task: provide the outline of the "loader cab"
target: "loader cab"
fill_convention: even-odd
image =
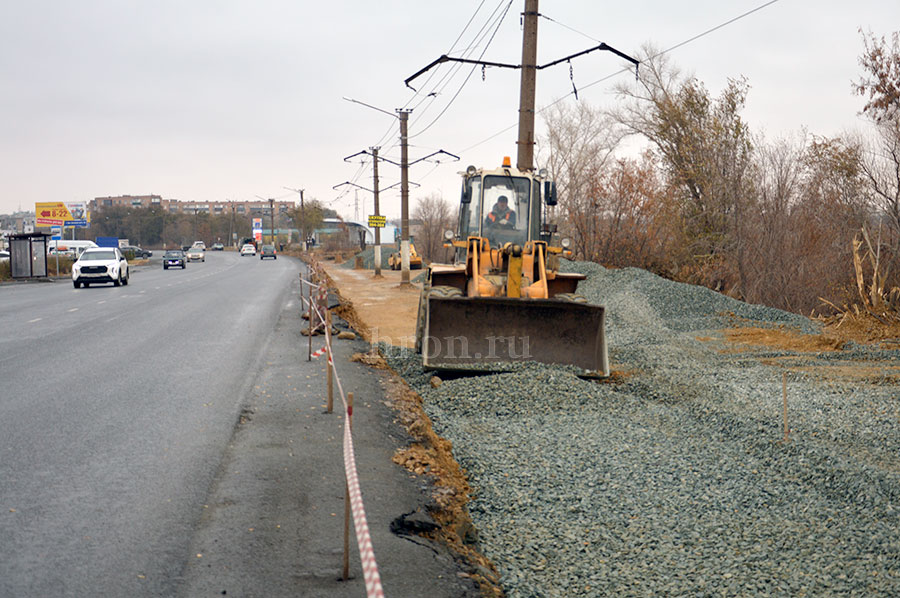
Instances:
[[[540,225],[540,185],[534,177],[507,166],[492,170],[480,170],[470,167],[464,175],[458,227],[459,238],[464,239],[470,236],[478,236],[487,238],[492,247],[499,247],[508,242],[524,246],[527,241],[537,238]],[[501,210],[497,207],[501,196],[507,199],[508,210]],[[461,250],[458,259],[464,258],[465,251]],[[511,212],[513,216],[509,218],[507,212]]]

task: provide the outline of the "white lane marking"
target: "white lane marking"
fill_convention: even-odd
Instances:
[[[42,318],[34,318],[36,319],[29,320],[28,323],[35,323],[42,320]]]
[[[102,305],[102,304],[106,303],[106,300],[102,300],[98,302],[98,305]]]
[[[72,308],[68,310],[69,313],[73,312],[78,311],[79,308]]]

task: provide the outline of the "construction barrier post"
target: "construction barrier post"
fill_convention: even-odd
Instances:
[[[307,303],[308,327],[308,361],[311,361],[312,355],[312,349],[313,317],[312,299],[313,295],[312,280],[312,275],[311,270],[308,270],[310,280]],[[301,299],[302,297],[302,288],[301,290]]]
[[[349,551],[351,511],[349,485],[345,480],[345,498],[344,521],[344,534],[343,557],[342,579],[345,581],[349,579]],[[352,428],[352,416],[353,394],[351,391],[347,396],[348,404],[348,425]]]
[[[325,318],[325,326],[327,365],[327,413],[333,413],[333,358],[330,339],[331,321],[331,316],[330,312],[326,311]]]

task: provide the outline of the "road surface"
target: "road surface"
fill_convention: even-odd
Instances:
[[[0,286],[0,568],[0,596],[174,596],[194,529],[202,514],[204,501],[240,412],[241,401],[259,368],[261,352],[283,306],[296,301],[296,284],[302,264],[295,259],[260,260],[226,252],[209,252],[205,263],[190,263],[185,270],[163,270],[158,260],[133,272],[129,286],[100,285],[76,290],[69,282],[16,284]]]

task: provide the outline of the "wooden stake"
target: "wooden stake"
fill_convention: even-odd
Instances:
[[[345,481],[344,535],[342,573],[342,579],[346,582],[349,578],[349,546],[350,524],[350,502],[349,487]]]
[[[345,582],[349,577],[349,549],[350,527],[350,519],[351,513],[349,487],[345,480],[344,538],[342,578]],[[352,418],[353,392],[348,393],[348,410],[347,414],[348,420],[348,425],[352,428]]]
[[[331,350],[330,336],[331,324],[331,312],[326,310],[325,319],[326,352],[327,362],[327,413],[333,413],[333,356]]]
[[[783,372],[782,382],[783,398],[783,413],[784,431],[784,435],[783,442],[789,442],[789,433],[788,418],[787,403],[786,380],[786,372]]]
[[[313,296],[312,279],[311,271],[309,271],[310,277],[308,288],[307,308],[308,310],[308,361],[311,361],[312,351],[313,317],[312,301]],[[302,296],[302,288],[301,290],[301,298]]]

